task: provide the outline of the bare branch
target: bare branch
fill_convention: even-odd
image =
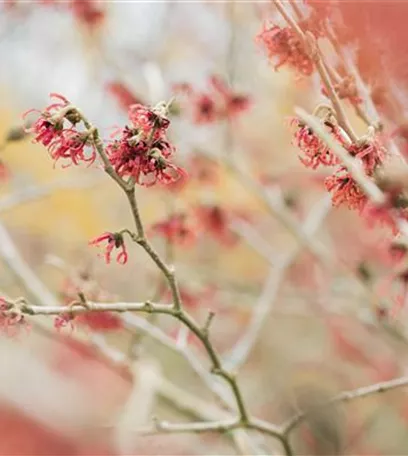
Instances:
[[[404,376],[392,380],[379,383],[340,393],[328,401],[313,408],[308,411],[298,413],[287,421],[283,426],[283,432],[286,436],[293,430],[312,412],[317,409],[328,407],[344,402],[348,402],[370,396],[375,394],[382,393],[398,388],[408,386],[408,376]]]

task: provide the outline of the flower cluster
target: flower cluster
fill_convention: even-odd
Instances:
[[[194,206],[192,214],[184,213],[175,213],[168,218],[155,224],[151,228],[151,232],[160,235],[172,243],[184,246],[191,246],[202,235],[211,237],[224,246],[229,247],[235,245],[238,239],[236,235],[230,230],[230,214],[223,208],[219,205],[214,205],[201,204]]]
[[[351,209],[357,209],[361,214],[368,203],[368,199],[362,190],[347,170],[340,162],[336,156],[324,142],[307,126],[297,119],[292,119],[291,124],[296,126],[294,142],[304,155],[299,157],[301,162],[307,167],[314,169],[320,166],[336,166],[334,173],[325,179],[325,187],[332,195],[332,201],[334,206],[344,205]],[[338,142],[350,155],[361,162],[365,172],[368,177],[373,177],[375,172],[383,162],[386,156],[386,150],[377,137],[370,131],[368,135],[353,143],[346,141],[339,127],[331,122],[327,120],[323,123],[328,129],[334,140]],[[387,206],[378,211],[377,207],[377,215],[381,214],[384,221],[384,211],[388,210]]]
[[[219,205],[197,205],[195,209],[195,213],[198,220],[199,227],[204,233],[208,234],[218,241],[221,244],[227,247],[235,245],[238,239],[235,233],[232,232],[230,228],[230,214],[223,208]]]
[[[188,246],[195,242],[197,230],[195,229],[194,222],[188,216],[186,213],[175,213],[165,220],[164,220],[153,225],[151,229],[152,233],[159,234],[169,242],[173,244],[176,244]]]
[[[213,75],[209,81],[209,91],[205,92],[195,91],[190,84],[184,83],[175,86],[175,91],[187,96],[187,106],[191,112],[193,122],[197,124],[207,124],[227,118],[232,118],[248,109],[251,103],[249,97],[241,94],[234,93],[220,77]]]
[[[257,38],[267,50],[269,59],[276,61],[275,70],[278,70],[282,65],[287,65],[298,73],[303,76],[310,76],[314,70],[314,65],[313,61],[304,45],[293,30],[289,27],[280,27],[276,25],[269,26],[264,24],[263,30],[259,33]]]
[[[141,100],[136,97],[132,92],[124,83],[117,81],[112,81],[105,86],[107,90],[116,100],[121,109],[127,112],[130,106],[141,103]]]
[[[166,131],[170,122],[165,115],[167,107],[159,105],[152,109],[139,104],[129,107],[130,126],[126,126],[118,132],[120,135],[119,139],[114,139],[107,145],[106,150],[109,159],[118,175],[123,178],[130,177],[139,185],[151,186],[159,182],[166,184],[173,183],[186,174],[184,170],[169,161],[175,150],[166,137]]]
[[[339,161],[337,157],[321,139],[314,133],[312,129],[307,126],[298,119],[294,117],[291,121],[291,125],[296,127],[294,138],[294,143],[300,150],[303,154],[303,156],[298,156],[303,165],[315,169],[321,165],[324,166],[333,166],[339,164]],[[325,125],[336,139],[342,142],[341,134],[338,127],[326,121]]]
[[[346,205],[348,208],[362,211],[367,201],[367,197],[352,177],[345,167],[342,166],[330,176],[325,179],[325,186],[328,192],[332,194],[332,202],[335,207],[342,205]]]
[[[90,164],[94,162],[96,157],[96,152],[91,131],[87,130],[79,131],[77,126],[81,121],[81,117],[74,107],[70,105],[69,101],[64,97],[58,94],[49,95],[56,100],[42,111],[31,110],[23,114],[25,118],[30,112],[36,112],[40,114],[37,119],[27,131],[34,134],[33,142],[41,144],[47,148],[52,159],[56,162],[61,159],[67,160],[69,164],[78,165],[81,161]]]
[[[124,241],[123,235],[120,233],[115,233],[107,232],[90,241],[89,244],[94,246],[98,246],[102,243],[107,243],[105,247],[104,257],[107,264],[110,264],[111,260],[112,251],[115,249],[119,249],[116,259],[117,263],[121,264],[125,264],[128,259],[128,255]]]

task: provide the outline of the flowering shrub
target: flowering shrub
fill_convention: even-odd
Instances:
[[[3,184],[13,186],[15,161],[6,149],[29,135],[33,143],[47,150],[53,164],[63,165],[54,172],[79,176],[108,175],[122,199],[114,200],[101,189],[96,198],[116,226],[107,228],[103,216],[85,226],[94,233],[87,246],[98,249],[104,261],[96,261],[83,241],[73,261],[63,250],[45,266],[31,269],[14,244],[23,243],[17,232],[14,240],[0,223],[0,259],[16,283],[9,287],[7,273],[0,281],[0,320],[3,356],[10,352],[11,373],[0,382],[0,398],[9,400],[11,408],[26,410],[29,419],[58,435],[49,447],[68,449],[76,454],[131,454],[198,451],[202,454],[227,454],[231,443],[239,453],[320,454],[372,454],[364,436],[363,409],[352,409],[353,419],[347,425],[338,414],[337,405],[408,385],[403,350],[396,355],[397,345],[405,341],[408,294],[408,218],[405,122],[394,66],[390,66],[390,77],[373,77],[362,60],[369,40],[355,26],[349,7],[328,3],[272,1],[278,16],[266,21],[256,18],[260,32],[254,41],[279,73],[267,72],[279,82],[270,99],[257,66],[247,59],[249,89],[239,92],[234,57],[245,49],[237,44],[236,4],[228,5],[231,24],[225,71],[211,71],[204,91],[195,82],[171,84],[165,69],[146,51],[138,63],[146,83],[138,94],[126,85],[104,41],[110,29],[110,7],[96,1],[72,1],[60,6],[48,1],[42,7],[69,11],[82,30],[92,31],[91,50],[101,59],[101,86],[127,116],[110,136],[89,118],[85,100],[79,107],[63,95],[52,93],[50,104],[41,110],[32,109],[23,115],[25,126],[5,134]],[[377,399],[391,409],[396,422],[406,423],[408,406],[402,390]],[[33,195],[24,192],[0,197],[0,212]],[[81,187],[74,204],[57,204],[53,210],[80,209],[89,192]],[[36,372],[26,394],[22,394],[21,364]],[[289,127],[284,120],[290,88],[306,109],[291,106]],[[284,383],[265,392],[264,379],[284,373]],[[164,450],[154,446],[146,435],[166,433]],[[68,216],[52,231],[53,239],[64,240]],[[55,286],[54,274],[42,272],[52,264],[63,276],[62,285]],[[169,422],[150,418],[162,413],[161,400],[169,406]],[[23,345],[37,337],[46,337],[50,345],[36,342],[32,349]],[[292,372],[300,367],[300,388],[290,382]],[[244,381],[243,369],[250,368],[256,387]],[[21,6],[8,2],[6,14],[16,14]],[[172,91],[172,101],[150,100]],[[54,186],[65,191],[62,177]],[[51,185],[33,192],[42,196]],[[292,138],[285,145],[282,130]],[[124,52],[129,61],[138,54]],[[273,125],[261,126],[266,117]],[[43,390],[49,389],[49,406]],[[182,413],[193,422],[179,419]],[[192,124],[210,126],[192,129]]]

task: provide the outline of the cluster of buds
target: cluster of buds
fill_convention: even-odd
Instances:
[[[190,84],[185,83],[179,84],[175,86],[175,92],[181,93],[187,97],[187,108],[191,111],[191,115],[194,123],[199,124],[206,124],[226,119],[230,119],[245,111],[249,108],[251,103],[249,97],[241,94],[234,93],[220,77],[213,75],[209,81],[209,90],[206,92],[195,91]]]
[[[56,101],[42,111],[32,110],[25,113],[23,117],[26,117],[29,113],[34,112],[39,113],[39,117],[27,130],[28,133],[34,134],[33,142],[41,144],[47,148],[52,159],[56,162],[61,159],[68,161],[68,165],[71,164],[77,165],[82,162],[89,164],[93,163],[96,158],[96,152],[92,130],[83,125],[83,120],[76,108],[72,106],[66,98],[58,94],[50,94]],[[77,128],[81,124],[85,127],[82,131]]]
[[[166,131],[170,123],[167,117],[168,105],[162,103],[153,108],[148,108],[140,104],[132,105],[129,109],[130,126],[126,126],[118,132],[120,138],[112,140],[107,146],[106,151],[109,159],[117,174],[122,178],[130,178],[139,185],[151,186],[159,182],[163,184],[169,184],[176,181],[186,174],[184,170],[170,161],[175,149],[173,145],[166,139]]]

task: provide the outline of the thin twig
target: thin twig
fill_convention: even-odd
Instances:
[[[308,411],[298,413],[287,421],[283,426],[283,431],[286,436],[290,433],[311,413],[317,409],[325,408],[344,402],[348,402],[370,396],[376,394],[386,392],[400,387],[408,386],[408,376],[404,376],[392,380],[379,383],[340,393],[328,401],[315,407]]]

